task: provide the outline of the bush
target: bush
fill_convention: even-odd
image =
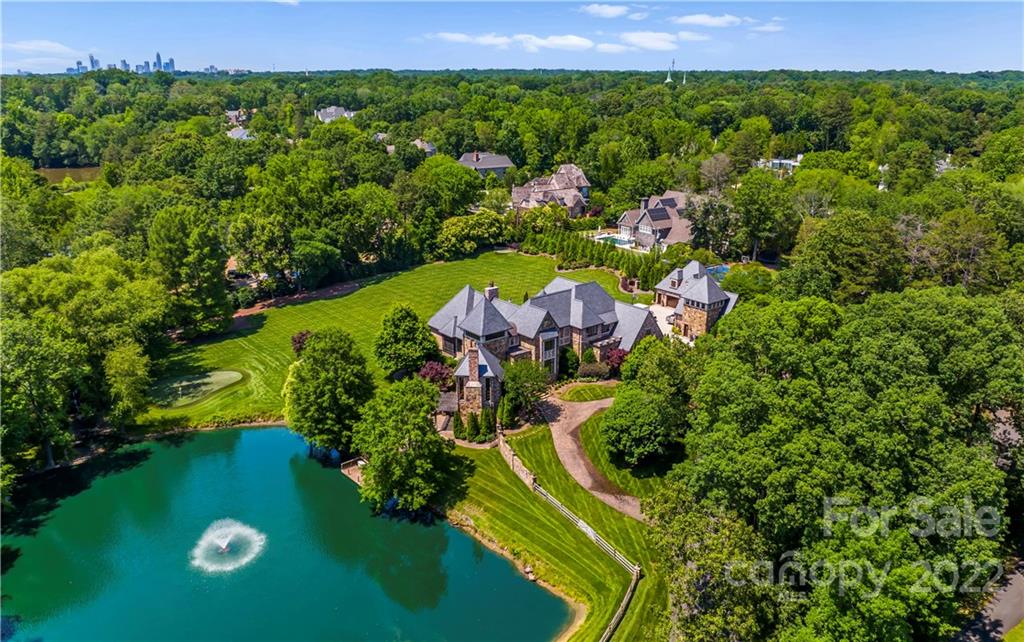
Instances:
[[[475,437],[474,441],[478,443],[489,441],[496,433],[496,420],[494,411],[489,408],[483,408],[480,414],[479,431]]]
[[[306,343],[313,333],[309,330],[304,330],[292,335],[291,342],[293,351],[297,357],[301,356],[302,351]]]
[[[453,382],[453,372],[452,368],[445,364],[437,361],[427,361],[418,373],[420,377],[429,381],[438,387],[442,391],[450,390]]]
[[[583,364],[591,364],[596,363],[596,356],[592,347],[589,347],[583,352],[581,360]]]
[[[233,292],[232,299],[234,304],[237,309],[244,309],[253,306],[257,300],[257,293],[253,288],[243,287]]]
[[[559,357],[559,372],[560,378],[568,378],[577,373],[579,366],[579,358],[574,351],[571,346],[564,346],[561,351]]]
[[[596,362],[592,363],[585,363],[581,364],[578,370],[578,376],[581,378],[590,378],[605,379],[609,376],[611,369],[607,363],[601,363]]]
[[[474,441],[480,433],[480,424],[478,414],[469,412],[465,429],[464,439],[470,441]]]
[[[514,428],[517,423],[517,419],[512,407],[512,405],[504,396],[499,403],[497,409],[497,422],[504,428]]]
[[[452,431],[455,438],[460,439],[465,439],[465,426],[460,412],[456,411],[452,420]]]
[[[628,353],[625,349],[618,348],[610,350],[605,361],[609,366],[611,374],[617,374]]]

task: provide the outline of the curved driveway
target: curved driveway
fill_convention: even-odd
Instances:
[[[569,402],[550,394],[539,406],[550,427],[556,451],[563,466],[580,485],[604,503],[625,514],[640,521],[644,521],[639,499],[623,492],[608,480],[594,465],[586,454],[580,439],[580,426],[595,413],[612,405],[613,398],[584,402]]]

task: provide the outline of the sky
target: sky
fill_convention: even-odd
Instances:
[[[2,71],[59,72],[94,53],[104,66],[124,58],[133,66],[160,53],[164,60],[173,56],[177,69],[195,70],[211,65],[255,70],[533,68],[666,70],[674,59],[677,70],[776,69],[929,69],[949,71],[1024,69],[1024,2],[855,2],[666,2],[614,3],[558,2],[463,2],[357,3],[292,0],[277,2],[82,2],[60,3],[4,0],[0,6]]]

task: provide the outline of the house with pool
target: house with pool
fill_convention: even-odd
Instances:
[[[628,210],[621,215],[617,221],[618,237],[635,245],[639,249],[648,251],[657,245],[663,248],[673,244],[690,242],[693,236],[691,223],[684,215],[685,209],[701,201],[704,197],[691,193],[669,190],[663,194],[641,199],[639,208]]]
[[[491,285],[480,292],[466,285],[429,319],[428,324],[443,354],[459,359],[455,372],[457,409],[464,412],[475,412],[484,407],[497,407],[504,375],[501,362],[528,359],[541,363],[556,377],[559,373],[559,352],[567,347],[580,356],[591,347],[598,361],[603,361],[614,348],[629,350],[642,338],[649,335],[663,336],[650,309],[615,300],[596,282],[581,282],[557,276],[534,296],[519,305],[500,298],[498,287]]]

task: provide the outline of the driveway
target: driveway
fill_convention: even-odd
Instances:
[[[590,493],[609,506],[639,521],[644,521],[639,499],[623,492],[608,480],[594,465],[587,456],[580,439],[580,426],[596,412],[610,407],[613,398],[584,402],[568,402],[550,395],[540,403],[541,410],[550,427],[556,451],[563,466],[576,481]]]
[[[1024,620],[1024,562],[1020,562],[1015,569],[1008,573],[1006,580],[971,625],[955,638],[955,642],[996,642],[1003,639],[1007,633]]]
[[[663,335],[668,336],[672,336],[672,325],[668,322],[667,318],[674,313],[674,309],[663,305],[651,304],[649,307],[650,312],[653,314]]]

